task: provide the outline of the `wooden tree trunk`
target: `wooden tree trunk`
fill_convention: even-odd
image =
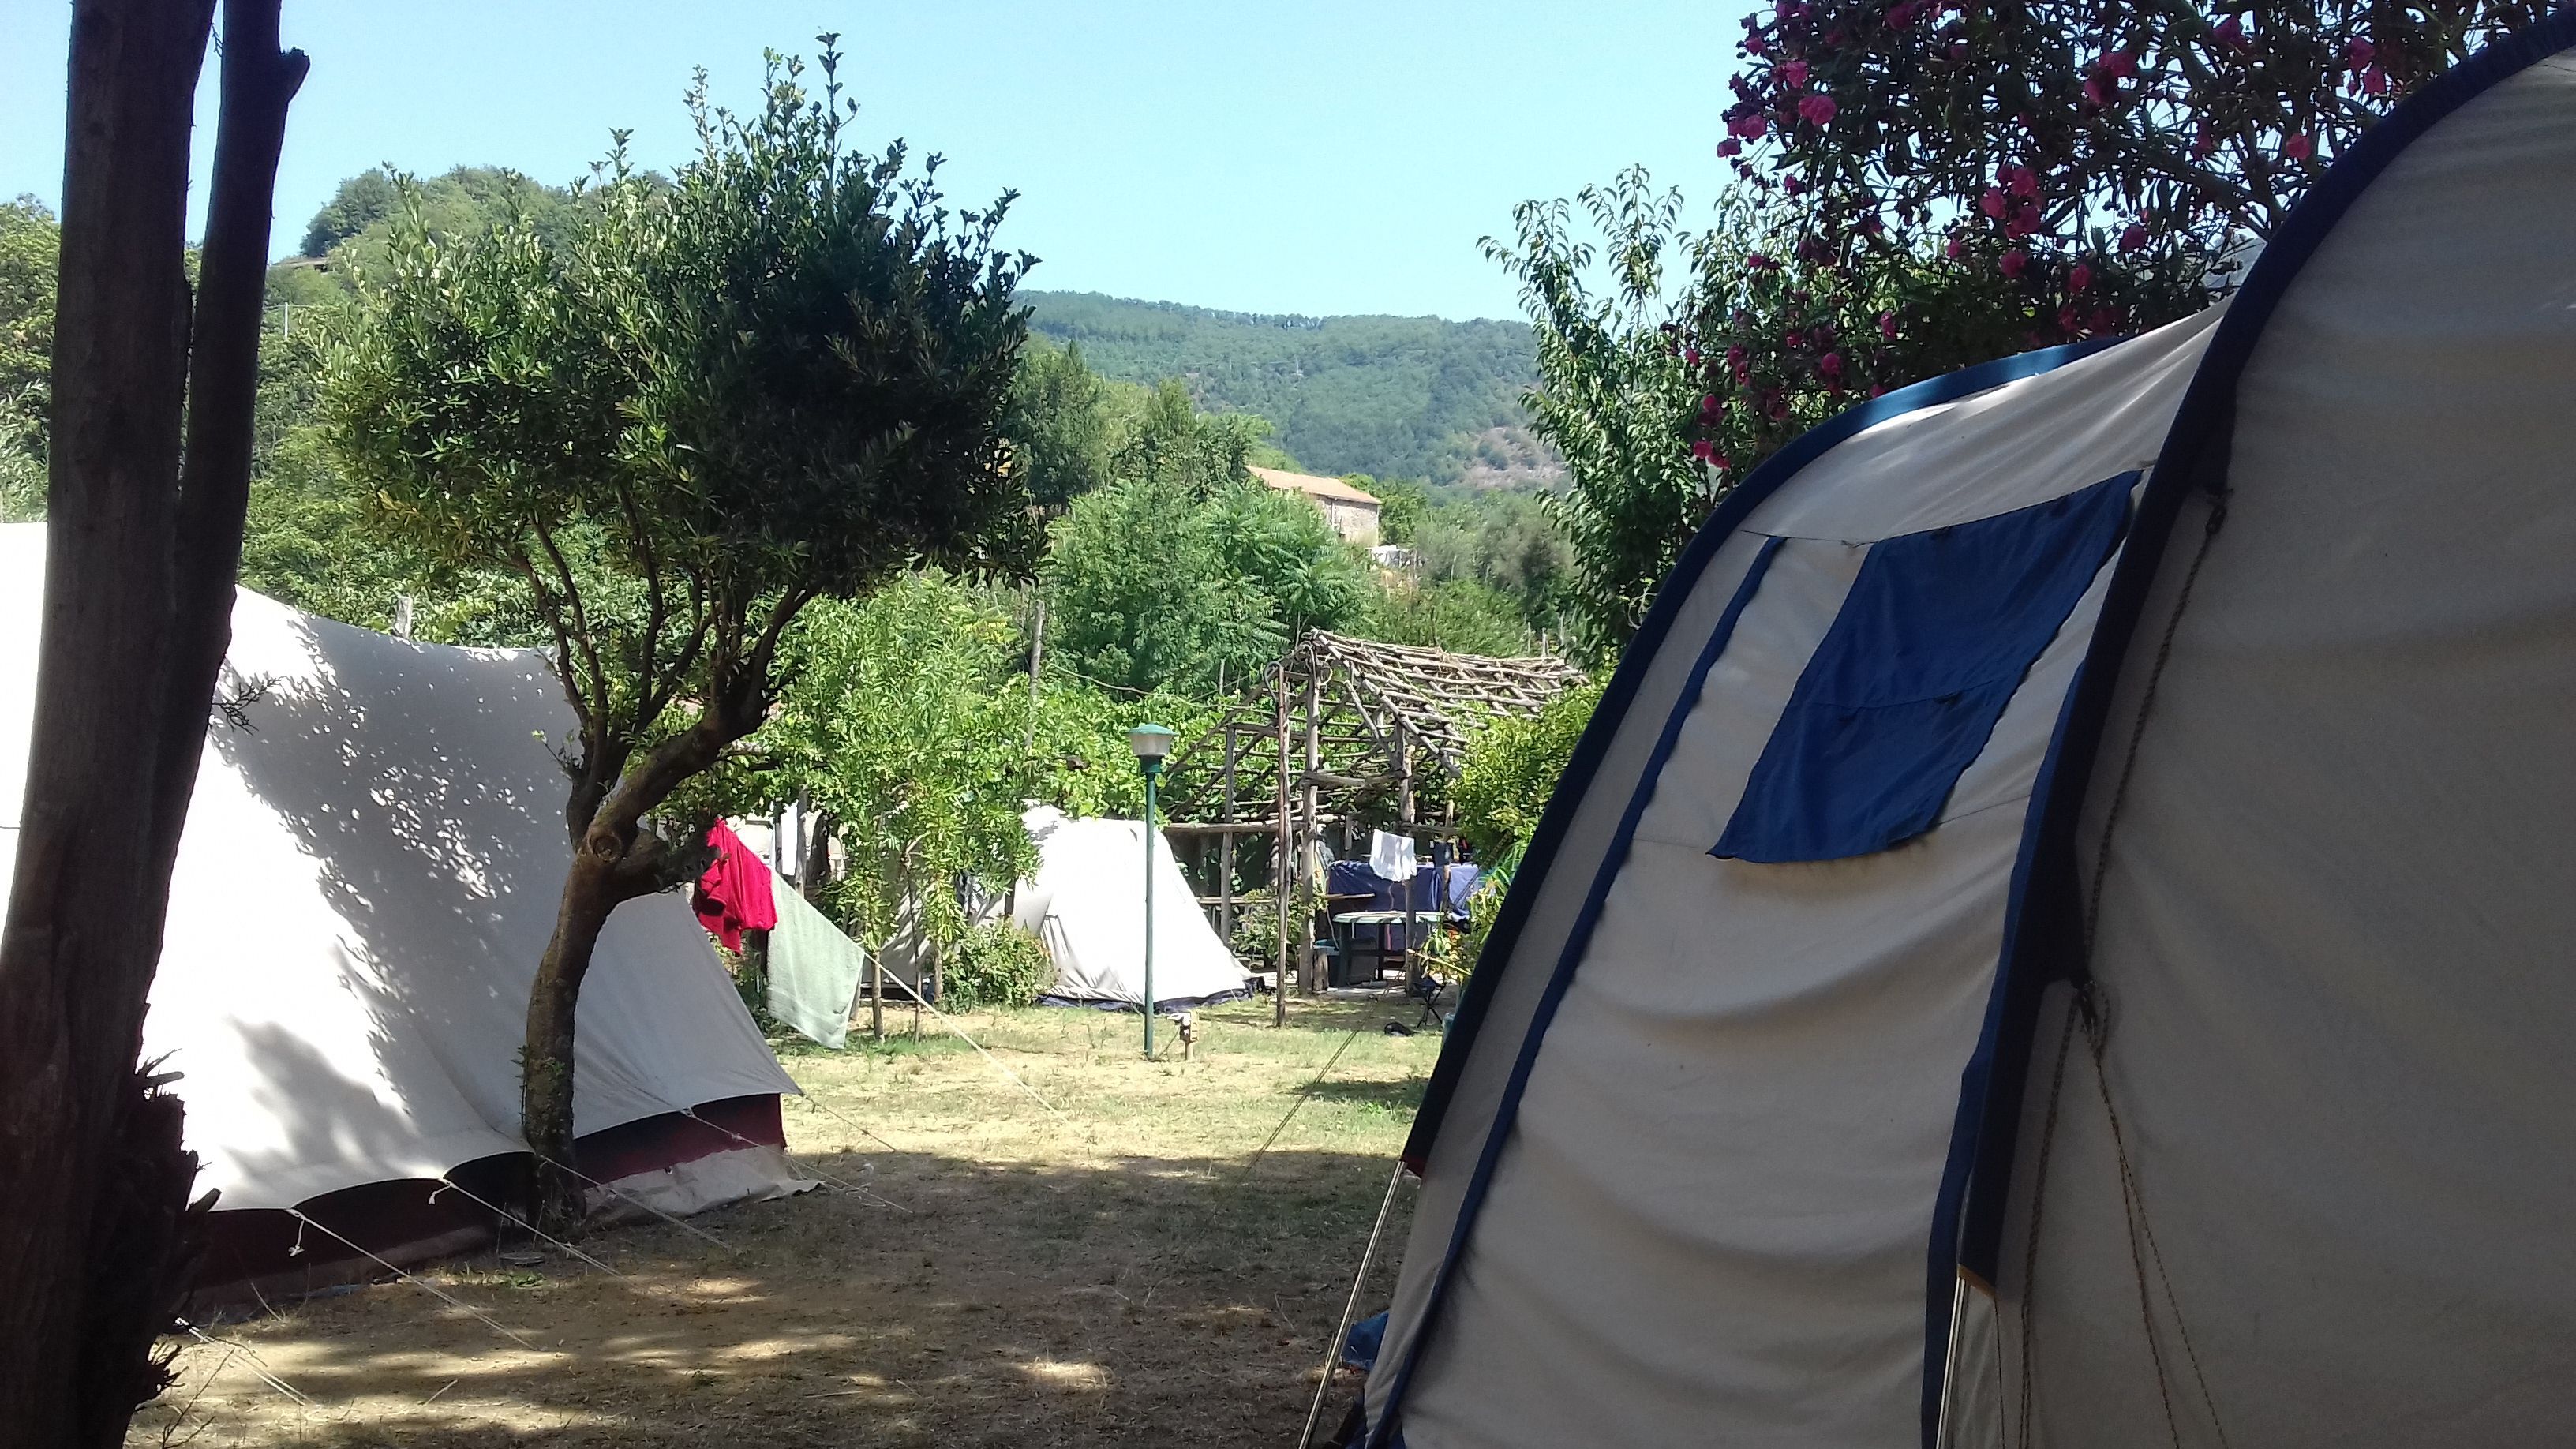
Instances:
[[[47,577],[27,786],[6,924],[0,928],[0,1345],[0,1447],[119,1445],[133,1410],[167,1382],[153,1352],[192,1271],[192,1157],[182,1149],[180,1105],[137,1068],[144,1008],[159,952],[170,877],[224,648],[247,489],[259,322],[274,173],[287,107],[305,72],[301,53],[279,53],[277,0],[228,2],[221,120],[195,316],[183,268],[191,116],[214,0],[76,0],[73,17],[48,510]]]
[[[550,1233],[564,1236],[576,1231],[584,1213],[584,1185],[577,1176],[574,1110],[574,1043],[578,996],[598,939],[613,909],[620,901],[612,861],[589,850],[579,850],[567,875],[554,933],[542,957],[532,991],[522,1058],[522,1129],[534,1156],[533,1221]]]

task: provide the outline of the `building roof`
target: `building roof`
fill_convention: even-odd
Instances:
[[[1338,503],[1377,509],[1381,503],[1377,497],[1339,479],[1295,473],[1276,469],[1253,467],[1248,470],[1260,481],[1273,489],[1303,493],[1309,496]]]

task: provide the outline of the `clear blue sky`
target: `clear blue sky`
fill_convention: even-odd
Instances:
[[[1044,259],[1030,284],[1262,312],[1518,316],[1511,285],[1475,251],[1480,235],[1506,232],[1517,200],[1566,194],[1633,161],[1682,186],[1700,215],[1722,175],[1713,155],[1743,0],[1582,4],[1389,0],[1179,4],[704,0],[386,3],[382,0],[285,0],[286,38],[311,53],[314,70],[293,112],[279,184],[275,250],[287,253],[340,178],[382,162],[427,175],[464,163],[508,165],[553,183],[584,175],[615,127],[631,127],[639,160],[669,168],[692,143],[680,97],[694,66],[706,66],[718,99],[741,103],[756,91],[763,47],[811,53],[816,31],[839,31],[869,142],[897,135],[948,156],[952,194],[978,204],[1006,186],[1023,193],[1004,236]],[[0,0],[0,194],[59,198],[68,0]],[[200,185],[213,120],[212,69],[200,90]]]

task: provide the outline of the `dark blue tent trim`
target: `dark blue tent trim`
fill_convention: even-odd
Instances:
[[[2118,339],[2097,339],[2004,358],[1902,388],[1849,410],[1797,439],[1767,460],[1730,492],[1683,553],[1625,652],[1541,816],[1520,870],[1516,874],[1448,1034],[1402,1155],[1418,1174],[1423,1168],[1531,907],[1655,655],[1663,646],[1684,603],[1716,555],[1757,507],[1813,460],[1869,427],[1913,411],[1937,406],[2061,366],[2115,344]],[[1470,1186],[1419,1327],[1401,1365],[1382,1423],[1369,1439],[1372,1449],[1387,1449],[1391,1432],[1400,1441],[1398,1408],[1428,1340],[1489,1174],[1482,1170]],[[1509,1103],[1499,1110],[1488,1148],[1508,1134]]]
[[[1746,606],[1750,603],[1784,541],[1777,537],[1765,539],[1700,651],[1652,751],[1570,933],[1557,970],[1550,977],[1502,1095],[1494,1130],[1488,1136],[1466,1192],[1425,1318],[1434,1313],[1481,1206],[1546,1031],[1572,980],[1574,963],[1581,958],[1633,840],[1634,832],[1715,661],[1722,655]],[[1390,1423],[1430,1334],[1417,1333],[1390,1400]]]
[[[1872,546],[1828,631],[1804,667],[1711,855],[1759,864],[1851,859],[1890,849],[1932,830],[1965,770],[1983,753],[2004,710],[2119,544],[2138,473],[2133,471],[2052,500],[1991,517],[1880,541]]]
[[[1802,435],[1758,467],[1727,495],[1682,554],[1619,662],[1533,833],[1480,957],[1483,964],[1469,980],[1401,1156],[1418,1173],[1422,1170],[1524,922],[1579,807],[1649,668],[1687,598],[1718,551],[1752,512],[1806,465],[1857,433],[1890,419],[2052,370],[2124,339],[2096,339],[1999,359],[1898,389],[1854,408]]]
[[[2085,661],[2039,773],[2008,902],[2004,942],[1982,1037],[1963,1073],[1957,1125],[1934,1218],[1927,1285],[1922,1436],[1927,1449],[1937,1443],[1953,1286],[1962,1270],[1994,1283],[2041,999],[2050,983],[2084,979],[2083,934],[2076,831],[2106,727],[2113,693],[2185,500],[2195,493],[2220,501],[2209,528],[2222,518],[2238,385],[2255,346],[2290,285],[2355,202],[2404,150],[2460,107],[2540,61],[2576,46],[2576,9],[2562,8],[2528,29],[2500,38],[2404,101],[2356,141],[2302,199],[2258,259],[2212,337],[2148,480]]]

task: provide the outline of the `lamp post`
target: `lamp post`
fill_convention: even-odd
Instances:
[[[1148,723],[1133,728],[1128,737],[1143,774],[1145,786],[1144,836],[1145,840],[1145,922],[1143,960],[1144,1051],[1148,1061],[1154,1058],[1154,1025],[1156,1006],[1153,984],[1154,941],[1153,897],[1154,893],[1154,845],[1158,835],[1157,817],[1157,789],[1160,773],[1174,741],[1174,732],[1164,726]]]

